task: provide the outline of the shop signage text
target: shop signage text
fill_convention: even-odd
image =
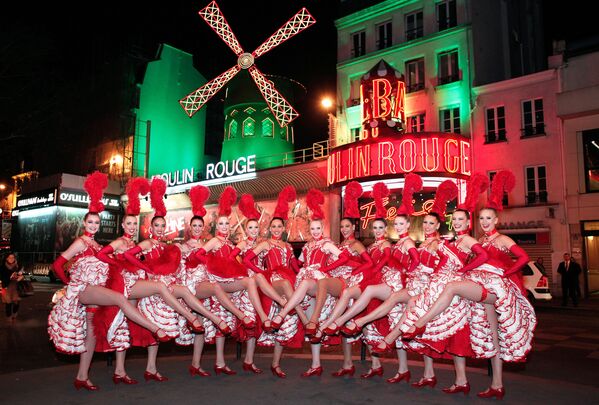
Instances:
[[[255,162],[256,155],[251,155],[246,157],[241,157],[237,159],[229,161],[221,161],[217,163],[209,163],[206,167],[206,180],[227,177],[246,173],[255,172],[256,169]]]
[[[55,202],[55,190],[50,191],[44,191],[37,194],[24,196],[17,201],[17,206],[19,209],[28,208],[38,207],[46,205],[53,205]]]
[[[86,192],[70,191],[60,191],[59,196],[59,202],[67,205],[78,206],[88,206],[90,201],[89,197]],[[105,196],[102,201],[106,208],[118,209],[119,205],[119,197],[107,197]]]

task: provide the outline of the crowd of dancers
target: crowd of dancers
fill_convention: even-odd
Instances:
[[[311,216],[309,227],[310,236],[297,259],[290,244],[283,240],[290,203],[296,202],[296,191],[289,185],[280,192],[266,238],[260,238],[260,214],[251,195],[243,194],[237,203],[243,219],[245,239],[236,245],[231,242],[229,217],[238,197],[234,189],[227,186],[220,197],[214,237],[204,240],[204,205],[211,193],[201,184],[190,189],[193,215],[182,243],[167,244],[162,240],[166,229],[165,182],[161,179],[132,178],[127,185],[128,204],[122,222],[123,235],[103,248],[93,239],[100,227],[101,199],[108,182],[105,174],[89,174],[84,186],[90,197],[89,211],[83,219],[84,233],[53,263],[56,274],[66,285],[65,291],[50,313],[48,333],[58,351],[81,356],[74,387],[97,391],[88,374],[94,351],[117,352],[113,383],[137,384],[125,371],[125,352],[132,346],[147,347],[148,358],[144,379],[161,382],[169,379],[158,372],[156,361],[160,343],[175,339],[177,344],[194,347],[189,372],[191,376],[206,377],[212,375],[201,367],[203,345],[216,343],[215,374],[237,374],[225,364],[225,338],[231,337],[246,344],[243,371],[260,374],[253,360],[256,345],[273,347],[271,371],[276,377],[287,378],[280,361],[285,347],[300,348],[307,340],[311,345],[312,363],[301,377],[321,376],[323,369],[320,362],[320,345],[343,345],[343,362],[334,377],[353,376],[355,371],[351,355],[351,343],[362,341],[370,349],[371,367],[361,377],[366,379],[384,375],[379,356],[386,352],[397,352],[398,370],[388,383],[410,382],[407,355],[408,350],[423,355],[424,375],[411,385],[417,388],[436,386],[434,358],[452,358],[455,366],[455,384],[442,390],[449,394],[470,392],[466,371],[466,358],[490,359],[493,371],[490,386],[477,396],[501,399],[505,394],[502,378],[502,363],[524,361],[531,348],[536,321],[534,310],[523,294],[521,270],[529,258],[509,237],[495,230],[504,193],[514,187],[514,177],[509,171],[498,172],[490,186],[486,175],[474,174],[468,182],[466,198],[451,215],[453,238],[441,238],[438,231],[445,218],[447,203],[457,198],[458,188],[452,180],[443,181],[437,189],[433,207],[422,220],[423,241],[418,247],[409,235],[413,209],[413,194],[422,190],[422,180],[417,174],[406,174],[400,205],[392,224],[399,238],[394,244],[387,238],[387,213],[383,200],[390,195],[385,183],[376,183],[372,189],[377,218],[371,223],[374,242],[366,248],[355,236],[360,217],[358,201],[364,191],[359,183],[351,182],[345,187],[339,244],[332,241],[324,228],[323,193],[312,188],[305,197]],[[153,212],[149,239],[135,243],[141,197],[149,193]],[[476,221],[473,215],[481,194],[488,194],[488,198],[477,219],[484,236],[478,241],[469,235]]]

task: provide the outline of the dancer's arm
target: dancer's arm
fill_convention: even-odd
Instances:
[[[136,255],[142,252],[142,247],[138,245],[124,252],[124,256],[127,261],[132,264],[138,268],[140,268],[146,271],[150,271],[149,267],[144,264]]]
[[[109,255],[114,253],[114,247],[110,244],[100,250],[96,255],[97,258],[104,263],[116,265],[117,263],[114,259],[109,256]]]
[[[508,269],[504,275],[506,277],[516,273],[520,272],[524,266],[528,263],[529,257],[527,253],[521,248],[517,244],[513,244],[509,249],[512,254],[516,257],[516,260],[512,266]]]
[[[475,254],[475,257],[471,259],[469,263],[462,267],[461,272],[464,273],[481,266],[488,261],[488,254],[486,250],[482,246],[479,242],[470,247],[471,251]]]

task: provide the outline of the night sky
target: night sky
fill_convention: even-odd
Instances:
[[[47,2],[40,6],[18,5],[9,12],[4,9],[0,17],[0,181],[19,171],[20,162],[25,161],[25,170],[39,170],[42,176],[63,171],[76,173],[81,170],[80,159],[82,149],[127,132],[127,112],[132,104],[131,85],[142,78],[145,64],[154,57],[159,43],[163,42],[193,54],[196,68],[209,80],[237,62],[235,55],[196,13],[210,1],[188,1],[174,0],[154,6],[147,2],[132,1],[124,2],[79,3],[69,6]],[[245,51],[251,52],[302,7],[306,6],[318,22],[257,60],[256,66],[264,73],[290,77],[304,84],[309,92],[305,98],[293,103],[301,115],[295,124],[297,148],[307,147],[326,135],[326,113],[318,106],[321,96],[335,92],[336,34],[334,23],[337,4],[335,0],[270,1],[264,0],[241,1],[219,0],[219,5]],[[582,13],[575,7],[561,8],[562,3],[545,1],[546,49],[550,50],[551,38],[576,38],[593,33],[590,13]],[[220,92],[210,102],[212,108],[219,108]]]

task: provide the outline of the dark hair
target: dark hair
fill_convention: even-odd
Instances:
[[[270,222],[269,225],[270,226],[272,225],[273,221],[278,220],[279,220],[284,224],[285,224],[285,220],[283,218],[279,217],[273,217]]]
[[[248,218],[247,223],[246,221],[246,225],[253,221],[254,222],[258,223],[259,225],[259,223],[258,219],[252,218]]]
[[[356,226],[358,224],[358,220],[357,218],[343,217],[342,217],[340,221],[340,222],[344,220],[348,220],[353,226]]]
[[[198,215],[194,215],[190,220],[190,224],[195,220],[200,220],[202,223],[203,225],[205,222],[203,217]]]
[[[430,212],[425,215],[425,216],[428,215],[433,217],[440,223],[442,222],[441,219],[440,215],[438,213],[434,212]]]
[[[471,215],[470,217],[470,212],[468,210],[460,208],[458,208],[454,210],[453,213],[460,212],[466,213],[465,214],[468,220],[469,218],[470,220]]]
[[[94,215],[99,217],[100,219],[100,214],[95,212],[91,212],[91,211],[86,213],[83,219],[83,221],[85,221],[89,218],[87,217]]]
[[[374,223],[374,222],[379,221],[383,222],[385,225],[386,227],[387,225],[387,223],[385,218],[377,217],[379,218],[376,218],[373,220],[373,225]]]
[[[155,220],[160,219],[162,219],[166,221],[164,216],[154,216],[151,221],[151,225],[154,225]]]

